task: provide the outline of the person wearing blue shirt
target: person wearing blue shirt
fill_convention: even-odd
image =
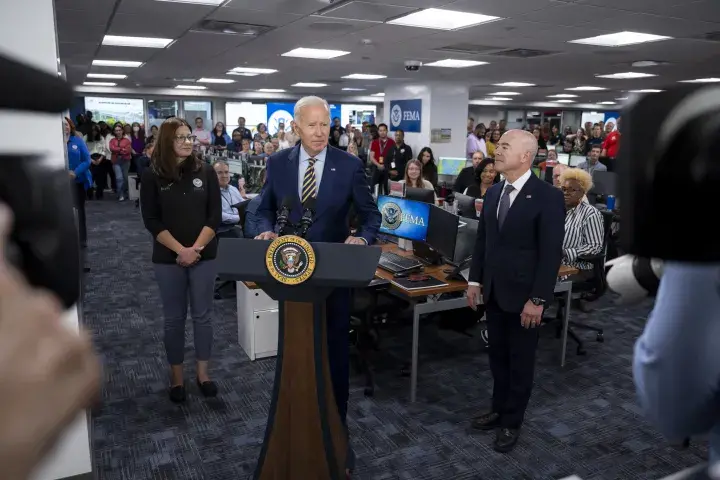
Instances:
[[[673,262],[665,262],[655,304],[644,331],[634,347],[633,373],[640,404],[648,420],[671,441],[681,441],[691,436],[709,433],[709,455],[711,464],[720,461],[720,349],[717,344],[720,337],[720,264],[688,264]]]
[[[65,118],[63,122],[64,133],[66,144],[67,157],[69,174],[73,182],[74,188],[73,193],[75,201],[75,206],[78,212],[78,225],[80,242],[83,249],[87,244],[87,234],[85,208],[85,202],[87,195],[87,190],[91,188],[93,184],[93,180],[90,171],[91,159],[89,151],[83,139],[76,134],[75,126],[69,118]]]

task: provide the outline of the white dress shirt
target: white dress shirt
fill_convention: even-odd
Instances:
[[[304,176],[309,163],[309,158],[315,158],[316,160],[314,164],[316,184],[316,192],[319,192],[324,168],[327,151],[327,147],[316,156],[312,157],[307,153],[302,145],[300,146],[299,161],[298,184],[298,192],[301,199],[302,196]]]

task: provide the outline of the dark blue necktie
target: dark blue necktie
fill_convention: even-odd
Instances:
[[[506,184],[502,196],[500,200],[498,212],[498,220],[499,228],[502,228],[504,222],[511,206],[510,201],[510,194],[515,188],[510,184]]]

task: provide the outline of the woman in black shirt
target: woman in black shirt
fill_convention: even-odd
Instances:
[[[434,156],[432,150],[428,147],[424,147],[419,153],[417,159],[422,163],[422,178],[429,181],[434,186],[432,187],[437,188],[438,182],[438,172],[437,167],[434,161]]]
[[[500,176],[495,169],[495,160],[491,158],[485,158],[474,168],[474,182],[465,190],[464,194],[474,198],[484,198],[488,189],[500,181]]]
[[[204,396],[213,397],[217,395],[217,386],[208,377],[208,363],[211,353],[213,332],[211,318],[216,270],[214,263],[217,249],[216,230],[221,221],[221,200],[218,179],[211,166],[204,163],[192,153],[195,138],[185,120],[174,118],[163,122],[158,135],[150,166],[143,172],[141,184],[141,201],[144,224],[154,238],[152,261],[160,292],[164,315],[164,342],[171,373],[170,399],[174,402],[183,402],[185,398],[183,371],[185,327],[189,295],[197,364],[197,383]]]

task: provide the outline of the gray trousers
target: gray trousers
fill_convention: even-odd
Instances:
[[[195,352],[197,361],[206,361],[210,359],[213,337],[211,318],[214,298],[214,284],[216,276],[215,260],[204,260],[190,267],[185,267],[175,264],[154,264],[155,276],[159,286],[164,315],[164,343],[168,362],[172,365],[180,365],[184,362],[185,330],[189,298],[190,312],[193,324]]]

